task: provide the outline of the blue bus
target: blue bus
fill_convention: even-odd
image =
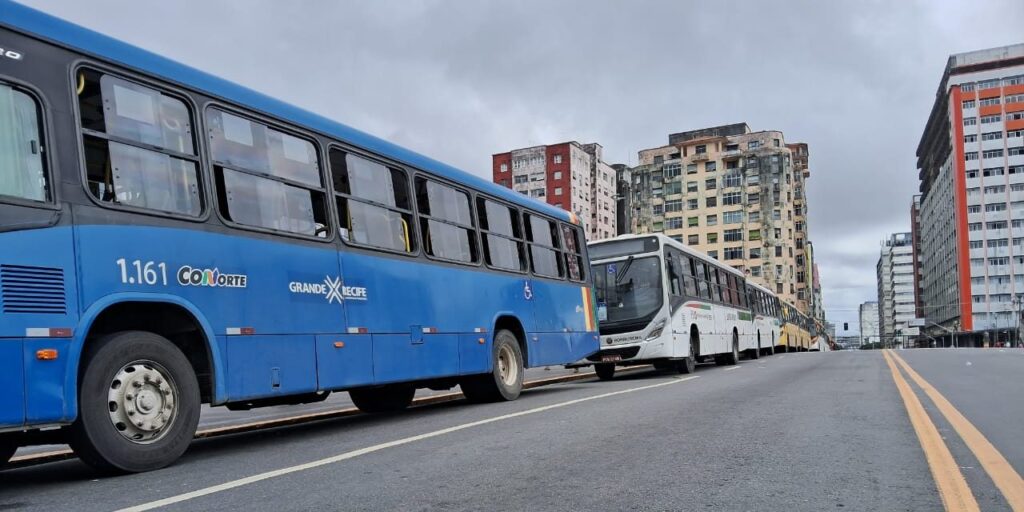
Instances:
[[[416,388],[448,389],[458,384],[472,401],[514,400],[519,395],[526,367],[570,363],[594,353],[599,345],[584,234],[576,216],[348,127],[140,49],[11,2],[0,0],[0,465],[7,463],[18,446],[67,441],[84,462],[110,472],[138,472],[163,467],[178,459],[194,436],[202,403],[238,409],[324,400],[328,393],[346,389],[357,406],[367,412],[394,411],[409,406]]]

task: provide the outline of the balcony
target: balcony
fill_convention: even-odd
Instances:
[[[691,161],[694,162],[706,161],[709,160],[709,154],[705,152],[706,153],[697,153],[692,156]]]

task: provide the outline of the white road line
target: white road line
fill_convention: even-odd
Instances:
[[[740,369],[740,366],[734,366],[724,369],[724,371],[728,371]]]
[[[700,376],[690,376],[659,383],[591,396],[463,424],[422,434],[363,448],[303,464],[266,472],[167,498],[122,509],[117,512],[141,512],[171,505],[278,477],[351,459],[375,452],[476,427],[599,399],[676,384],[698,378]]]

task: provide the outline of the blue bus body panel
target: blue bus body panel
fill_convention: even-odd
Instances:
[[[515,204],[536,210],[564,221],[570,221],[568,212],[528,197],[469,173],[355,129],[188,66],[30,8],[7,0],[0,0],[0,23],[34,34],[41,37],[184,85],[305,127],[407,164],[462,183]]]
[[[23,348],[23,338],[0,338],[0,427],[7,426],[16,426],[24,424],[25,418],[25,390]]]

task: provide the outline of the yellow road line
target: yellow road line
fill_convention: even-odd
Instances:
[[[950,451],[942,439],[936,427],[927,414],[919,399],[897,368],[888,351],[883,351],[883,355],[891,371],[893,379],[902,398],[912,424],[925,455],[946,511],[957,512],[966,511],[971,512],[980,510],[976,501]]]
[[[890,353],[910,377],[928,396],[957,432],[988,474],[1002,494],[1013,511],[1024,512],[1024,480],[1005,458],[969,420],[962,414],[940,393],[929,383],[913,370],[907,362],[896,353]]]

